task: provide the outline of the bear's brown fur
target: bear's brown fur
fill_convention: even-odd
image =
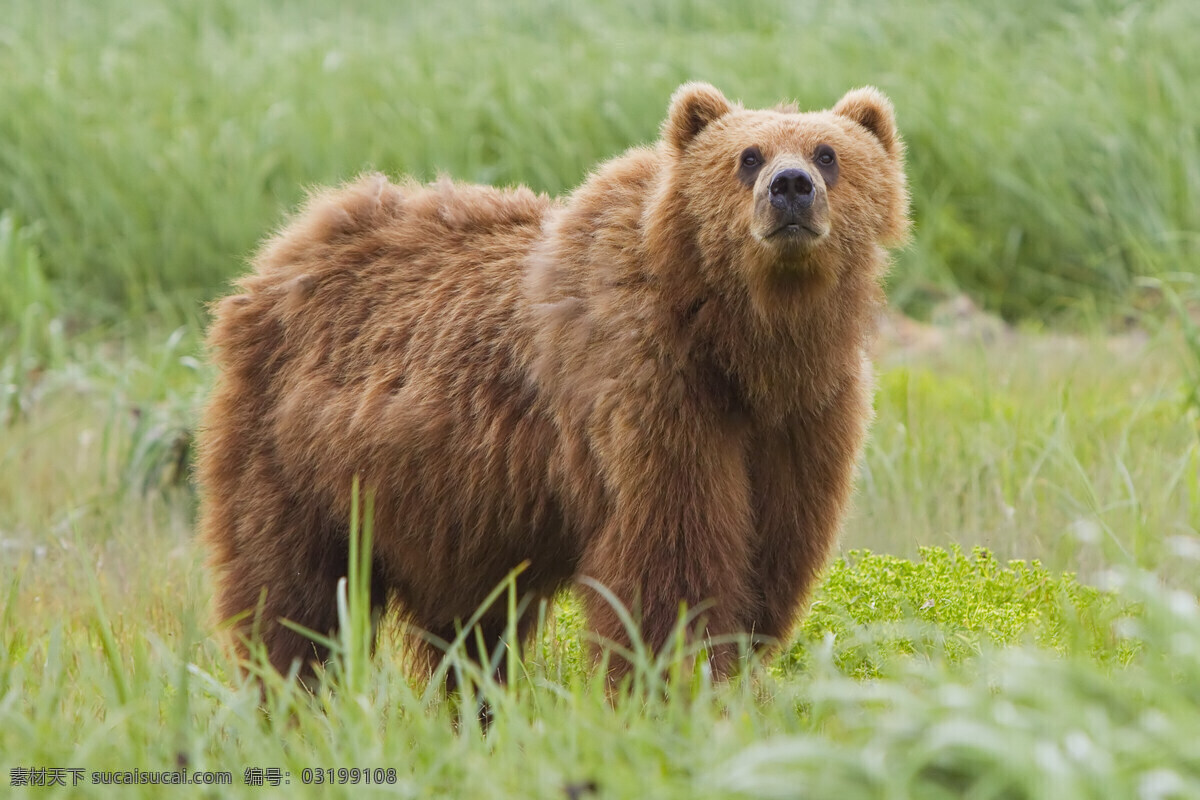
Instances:
[[[548,597],[575,578],[588,577],[606,586],[634,613],[646,643],[661,649],[678,621],[681,603],[705,609],[691,636],[751,635],[757,643],[785,638],[833,544],[871,411],[871,376],[864,355],[880,300],[885,250],[907,234],[907,205],[902,148],[889,102],[873,88],[850,91],[831,111],[744,110],[704,83],[678,89],[656,146],[633,149],[603,165],[562,203],[532,193],[450,183],[394,185],[376,174],[313,197],[302,212],[256,256],[254,273],[217,306],[209,342],[220,373],[201,430],[202,531],[216,576],[218,617],[243,615],[236,632],[248,635],[262,596],[260,636],[276,669],[324,656],[310,640],[277,623],[282,617],[323,633],[336,627],[335,586],[346,570],[350,489],[356,473],[376,497],[373,599],[394,599],[413,624],[447,641],[513,567],[528,560],[518,586],[530,597]],[[590,625],[601,640],[629,643],[612,605],[591,589],[584,594]],[[499,641],[505,622],[500,608],[479,623],[485,642]],[[717,645],[710,652],[718,676],[732,669],[737,651]]]

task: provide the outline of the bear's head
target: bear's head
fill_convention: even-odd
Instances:
[[[775,276],[810,276],[833,282],[850,270],[882,270],[879,246],[900,243],[907,236],[908,220],[902,144],[889,100],[875,88],[862,88],[848,92],[831,110],[799,114],[788,105],[769,110],[749,110],[729,102],[717,89],[705,83],[687,83],[675,91],[661,135],[670,161],[670,194],[682,202],[707,266],[727,275],[730,268],[755,282]]]

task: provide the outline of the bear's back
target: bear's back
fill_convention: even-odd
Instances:
[[[465,356],[482,340],[511,339],[525,256],[539,234],[551,201],[526,189],[506,190],[443,181],[429,186],[391,183],[381,176],[369,175],[338,189],[315,195],[298,215],[262,248],[254,260],[255,271],[238,283],[243,292],[223,299],[216,307],[209,342],[219,365],[236,369],[241,363],[261,379],[284,367],[298,368],[340,386],[385,372],[394,378],[423,367],[453,368],[456,352]]]

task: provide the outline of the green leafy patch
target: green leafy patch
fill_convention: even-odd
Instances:
[[[1113,625],[1136,610],[1113,594],[1079,583],[1073,574],[1053,574],[1036,561],[1001,564],[984,548],[975,548],[969,557],[956,545],[949,550],[932,547],[921,548],[921,559],[915,561],[858,550],[834,561],[801,628],[799,638],[781,661],[785,668],[808,665],[810,648],[819,643],[832,647],[839,670],[856,677],[878,677],[893,656],[938,652],[954,663],[977,654],[983,646],[1027,643],[1062,653],[1084,652],[1101,662],[1125,663],[1134,655],[1134,644],[1116,637]]]

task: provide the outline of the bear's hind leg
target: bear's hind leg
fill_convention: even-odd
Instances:
[[[282,619],[322,636],[335,637],[338,629],[337,584],[348,572],[348,543],[344,527],[329,525],[311,525],[259,531],[252,539],[257,546],[244,549],[225,566],[219,584],[216,614],[220,621],[236,618],[233,629],[236,651],[242,659],[250,658],[250,643],[261,643],[271,666],[285,676],[298,660],[300,677],[307,683],[314,678],[316,665],[325,663],[329,656],[329,649],[298,630],[283,624]],[[372,578],[371,601],[375,617],[386,601],[384,583],[377,568]]]

